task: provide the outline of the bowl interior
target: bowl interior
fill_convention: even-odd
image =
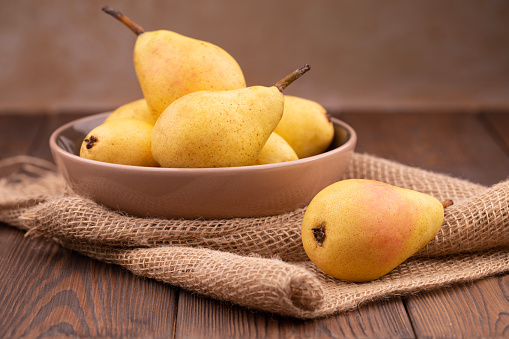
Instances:
[[[81,144],[85,136],[94,128],[102,124],[111,112],[107,112],[83,118],[73,121],[62,126],[54,135],[56,145],[63,150],[74,155],[79,156]],[[337,119],[332,117],[331,119],[334,124],[334,138],[330,145],[326,151],[327,152],[342,146],[343,145],[352,138],[352,130]]]

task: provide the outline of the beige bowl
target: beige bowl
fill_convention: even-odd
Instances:
[[[221,218],[266,216],[284,213],[307,205],[319,191],[330,184],[340,180],[354,151],[356,140],[356,133],[352,128],[340,120],[332,119],[335,129],[334,141],[328,151],[319,155],[294,161],[276,164],[223,168],[192,169],[168,168],[153,168],[111,164],[86,159],[79,157],[79,148],[84,137],[95,127],[101,124],[109,114],[108,112],[80,119],[66,124],[54,131],[50,138],[50,148],[56,164],[69,186],[74,192],[113,209],[123,211],[136,216],[145,216],[175,218]]]

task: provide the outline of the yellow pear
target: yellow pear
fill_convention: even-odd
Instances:
[[[402,263],[432,240],[441,228],[444,217],[444,207],[453,203],[449,200],[443,203],[430,195],[376,181],[363,179],[351,179],[337,182],[327,187],[318,193],[307,207],[302,224],[302,240],[305,251],[312,262],[325,273],[338,279],[355,282],[363,282],[373,280],[383,276]]]
[[[148,105],[156,119],[173,101],[189,93],[202,90],[217,91],[244,88],[246,84],[242,70],[234,58],[223,49],[209,42],[193,39],[168,30],[161,30],[146,32],[141,27],[119,12],[109,7],[104,7],[103,10],[125,24],[138,36],[135,44],[133,57],[135,70],[143,93]]]
[[[152,156],[150,148],[151,136],[153,125],[145,121],[132,118],[123,118],[106,122],[94,128],[84,139],[81,145],[80,152],[80,156],[84,158],[108,163],[149,167],[158,165]]]
[[[128,118],[133,118],[145,121],[151,124],[155,124],[155,120],[147,104],[145,99],[140,99],[125,104],[121,106],[116,109],[106,118],[105,122],[107,122],[115,119]]]
[[[288,85],[309,70],[309,65],[305,66],[293,72],[272,87],[254,86],[240,89],[223,91],[199,91],[188,94],[176,100],[162,113],[154,126],[152,134],[152,153],[157,162],[163,167],[226,167],[254,165],[258,155],[282,117],[284,106],[284,100],[282,92]]]
[[[256,165],[270,164],[275,163],[285,162],[287,161],[298,160],[298,156],[292,148],[286,141],[286,140],[277,134],[273,132],[260,152],[255,162]]]
[[[334,133],[333,125],[329,118],[325,108],[318,103],[314,101],[294,96],[285,95],[284,112],[283,116],[275,131],[287,141],[295,151],[299,158],[303,158],[319,154],[325,151],[328,147],[333,139]]]

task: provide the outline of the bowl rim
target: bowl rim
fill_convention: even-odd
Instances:
[[[173,172],[194,174],[219,173],[232,171],[239,172],[249,172],[261,170],[266,170],[296,166],[314,161],[321,158],[327,157],[333,154],[341,152],[345,149],[356,145],[357,135],[354,129],[349,125],[343,121],[335,117],[329,116],[329,119],[335,124],[339,125],[347,131],[347,139],[341,146],[317,155],[290,161],[279,163],[258,165],[229,167],[199,168],[173,168],[137,166],[109,163],[83,158],[78,155],[69,152],[60,147],[57,143],[57,137],[65,130],[80,122],[99,118],[103,116],[107,117],[112,111],[93,114],[67,122],[56,129],[51,134],[49,140],[50,149],[57,152],[62,156],[75,161],[81,161],[93,165],[102,166],[113,169],[133,170],[143,173],[173,173]]]

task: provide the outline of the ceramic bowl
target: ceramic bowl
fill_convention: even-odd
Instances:
[[[355,131],[347,124],[332,117],[335,130],[335,136],[329,150],[319,155],[283,163],[251,166],[224,168],[193,168],[189,169],[140,167],[105,163],[86,159],[79,157],[79,148],[84,137],[95,127],[101,124],[110,113],[106,112],[79,119],[66,124],[54,131],[50,138],[50,147],[55,163],[71,189],[77,194],[87,197],[102,205],[137,216],[148,217],[222,219],[236,217],[251,217],[275,215],[285,213],[307,205],[318,192],[330,184],[340,180],[353,154],[357,139]]]

